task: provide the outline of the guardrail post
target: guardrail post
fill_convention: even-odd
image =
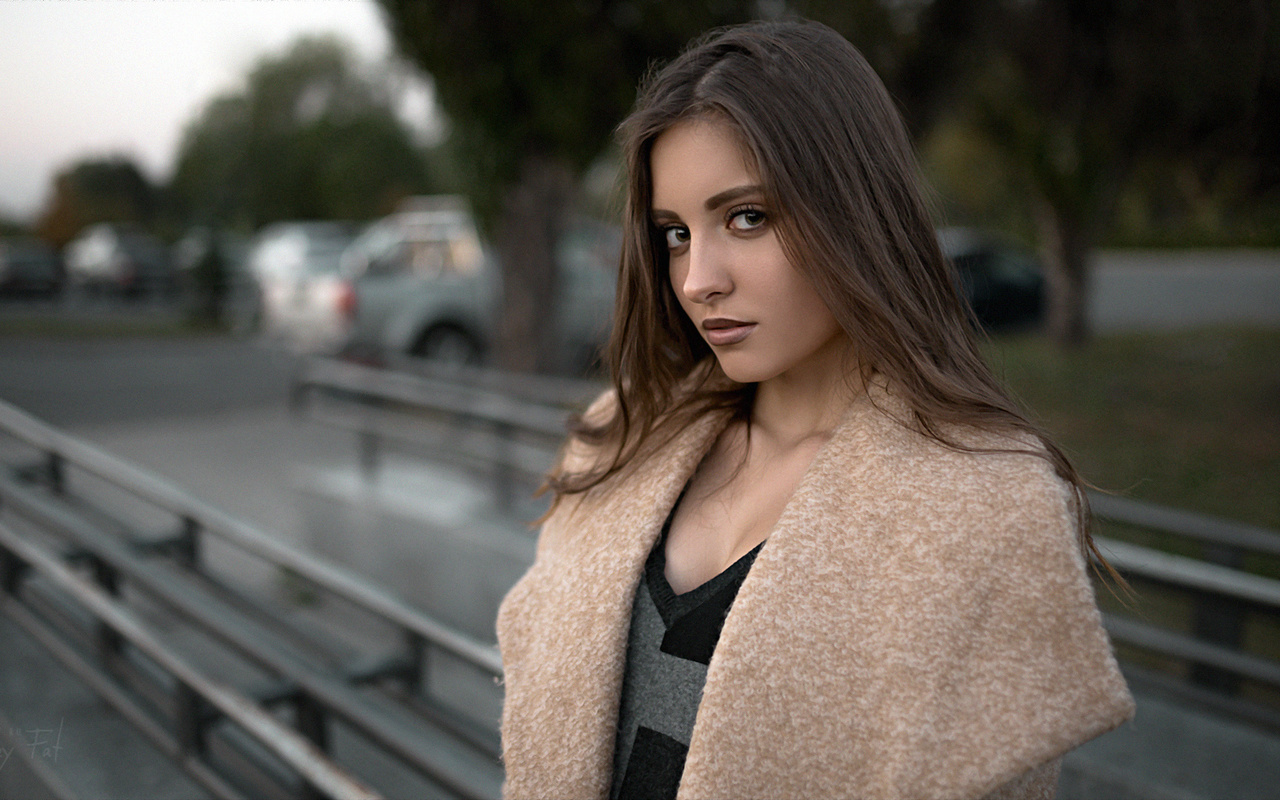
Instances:
[[[175,731],[177,740],[183,753],[199,756],[203,756],[206,745],[204,726],[204,711],[202,698],[189,685],[179,682],[176,688],[174,700]]]
[[[175,554],[179,562],[186,568],[193,571],[197,571],[199,566],[200,552],[200,523],[192,517],[183,516],[182,525],[175,547]]]
[[[407,630],[405,636],[408,653],[408,671],[406,677],[406,686],[410,693],[414,695],[420,694],[426,682],[426,674],[428,667],[427,643],[423,636]]]
[[[1246,606],[1237,599],[1211,593],[1201,593],[1196,601],[1193,620],[1193,634],[1196,638],[1239,650],[1242,643]],[[1192,664],[1191,681],[1227,695],[1238,694],[1241,681],[1238,675],[1222,669],[1202,664]],[[1238,570],[1242,566],[1243,554],[1240,548],[1214,544],[1205,544],[1201,555],[1205,561]]]
[[[0,548],[0,589],[5,595],[16,596],[18,588],[27,569],[28,565],[6,548]]]
[[[304,691],[299,691],[294,699],[296,727],[299,733],[313,743],[324,753],[329,753],[329,741],[327,721],[325,710],[311,695]],[[304,781],[300,795],[303,800],[321,800],[326,796],[311,784]]]
[[[494,459],[494,488],[496,503],[502,512],[512,512],[515,500],[515,471],[513,461],[513,443],[515,431],[511,423],[499,422],[493,425],[496,441]]]
[[[324,708],[310,695],[304,691],[299,691],[294,697],[294,706],[296,727],[300,734],[317,746],[322,752],[329,753],[329,741],[327,720]],[[302,800],[321,800],[326,796],[311,784],[304,781],[300,794]]]
[[[104,665],[110,665],[119,655],[122,649],[123,639],[117,631],[99,619],[96,623],[95,642],[99,657]],[[94,580],[105,592],[114,597],[118,597],[120,592],[119,583],[119,575],[116,569],[101,558],[90,555],[90,561]]]
[[[61,454],[56,452],[49,452],[46,465],[47,478],[50,489],[56,495],[62,495],[65,491],[65,460]]]
[[[328,733],[326,715],[323,707],[305,691],[299,691],[295,700],[295,715],[297,728],[300,733],[323,751],[327,752],[329,748]]]

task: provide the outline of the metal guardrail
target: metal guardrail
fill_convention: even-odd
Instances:
[[[1094,515],[1103,519],[1174,534],[1206,544],[1280,556],[1280,532],[1266,528],[1110,495],[1093,492],[1089,496]]]
[[[496,797],[501,777],[493,731],[421,700],[429,652],[441,651],[497,679],[503,672],[497,651],[433,620],[361,578],[280,542],[119,458],[53,429],[19,410],[0,402],[0,430],[40,453],[39,462],[0,479],[0,609],[118,710],[217,798],[255,796],[268,786],[278,796],[350,798],[377,796],[331,753],[330,722],[339,722],[434,785],[462,797]],[[597,383],[547,382],[484,372],[392,373],[339,362],[313,361],[298,374],[296,407],[359,434],[366,470],[375,472],[382,447],[426,445],[436,455],[489,473],[499,497],[513,495],[515,482],[537,481],[560,444],[569,407],[583,405],[601,389]],[[1243,551],[1280,554],[1280,533],[1103,495],[1093,495],[1095,513],[1104,519],[1170,532],[1203,543],[1214,563],[1106,539],[1098,541],[1114,565],[1127,575],[1190,592],[1203,607],[1192,633],[1163,629],[1128,616],[1106,615],[1106,623],[1115,641],[1193,664],[1191,691],[1220,710],[1275,725],[1276,715],[1235,697],[1242,679],[1280,688],[1280,664],[1239,648],[1239,629],[1249,612],[1280,613],[1280,581],[1243,572],[1238,567]],[[243,611],[253,603],[202,570],[202,551],[213,538],[339,596],[397,633],[388,653],[361,663],[323,666],[296,645],[269,619]],[[140,591],[269,678],[246,688],[216,680],[148,630],[122,599],[126,585]],[[174,530],[167,536],[141,536],[76,493],[79,473],[89,474],[173,517]],[[93,621],[88,629],[69,632],[59,607],[73,604]],[[447,429],[444,439],[422,439],[423,419],[435,419]],[[282,703],[292,709],[292,726],[271,712]],[[372,684],[390,688],[387,697],[366,691]],[[458,438],[458,429],[480,435]]]
[[[54,429],[13,406],[0,401],[0,429],[44,452],[49,483],[56,493],[64,492],[66,467],[73,466],[105,480],[131,494],[171,513],[182,521],[181,531],[171,544],[192,564],[199,558],[201,536],[210,535],[238,549],[293,572],[324,589],[397,624],[418,637],[473,662],[500,677],[502,663],[495,648],[484,646],[428,618],[358,576],[283,544],[251,526],[194,497],[162,479],[100,449]]]
[[[328,425],[351,431],[358,437],[361,466],[367,477],[375,476],[387,449],[413,450],[491,480],[498,507],[509,512],[519,496],[537,488],[563,440],[569,412],[584,407],[603,387],[588,381],[511,374],[476,368],[439,368],[417,359],[412,372],[383,370],[331,359],[311,359],[304,363],[295,377],[292,399],[294,409]]]
[[[216,796],[232,798],[244,796],[193,755],[200,746],[199,703],[205,703],[287,764],[320,796],[345,800],[368,800],[379,795],[326,758],[319,747],[282,723],[241,692],[206,675],[165,645],[107,592],[73,571],[48,550],[25,539],[0,522],[0,545],[7,559],[6,581],[10,580],[16,563],[32,570],[75,599],[117,639],[114,647],[127,642],[173,678],[171,703],[179,713],[172,733],[153,723],[149,715],[123,692],[110,690],[109,684],[99,683],[102,696],[134,722],[163,751],[183,764],[194,777]],[[34,613],[8,593],[3,611],[56,654],[76,673],[96,682],[102,680],[88,663],[63,641]]]
[[[1199,558],[1172,554],[1098,536],[1097,541],[1113,565],[1128,577],[1191,595],[1192,608],[1189,631],[1170,631],[1130,617],[1108,616],[1107,623],[1114,639],[1140,649],[1182,660],[1190,665],[1186,682],[1171,682],[1159,674],[1145,676],[1161,686],[1210,707],[1280,731],[1280,709],[1240,700],[1247,680],[1274,689],[1280,688],[1280,667],[1274,659],[1243,652],[1249,622],[1259,614],[1280,621],[1280,581],[1242,570],[1249,552],[1270,557],[1280,556],[1280,531],[1099,493],[1091,493],[1090,502],[1097,519],[1174,536],[1199,549]]]
[[[497,650],[444,626],[360,578],[283,544],[126,462],[56,430],[9,405],[0,403],[0,430],[39,453],[41,460],[0,479],[0,609],[112,705],[215,797],[271,796],[352,798],[378,796],[333,759],[331,729],[334,722],[357,734],[366,749],[388,754],[407,771],[435,788],[460,797],[496,797],[502,779],[492,721],[476,721],[423,695],[430,653],[442,652],[492,677],[502,675]],[[353,663],[308,631],[291,626],[256,599],[203,567],[202,550],[210,538],[250,554],[347,602],[384,629],[397,632],[383,655]],[[234,688],[209,676],[147,629],[122,603],[126,586],[163,607],[166,617],[184,619],[205,637],[205,646],[236,657],[246,673],[263,676],[250,688]],[[84,474],[173,517],[176,533],[150,536],[74,490]],[[283,703],[295,722],[287,727],[271,712]],[[70,568],[67,562],[89,566],[89,578]],[[74,619],[90,617],[87,629]]]
[[[1103,619],[1116,642],[1192,663],[1190,684],[1174,683],[1217,708],[1280,729],[1280,711],[1263,711],[1251,702],[1233,702],[1242,678],[1280,689],[1280,665],[1270,659],[1240,651],[1245,620],[1254,612],[1280,616],[1280,581],[1240,570],[1246,551],[1280,556],[1280,532],[1091,491],[1090,500],[1096,518],[1178,535],[1204,546],[1201,560],[1178,556],[1104,537],[1096,537],[1111,564],[1131,579],[1152,582],[1190,593],[1195,599],[1195,618],[1190,633],[1164,629],[1130,616],[1107,614]],[[489,461],[496,497],[507,503],[513,475],[528,476],[536,484],[562,438],[567,409],[573,402],[580,408],[603,388],[598,382],[558,380],[554,392],[520,391],[517,377],[479,370],[417,374],[384,371],[336,361],[312,360],[299,371],[295,386],[296,406],[329,423],[339,418],[331,410],[316,411],[323,400],[359,408],[358,414],[349,413],[338,423],[360,435],[365,452],[419,442],[424,417],[482,429],[489,435],[474,457]],[[544,448],[534,459],[511,458],[513,437],[537,438]],[[407,437],[385,420],[398,413],[414,421]],[[1214,694],[1203,698],[1197,688],[1206,688]],[[442,456],[456,462],[456,451]]]

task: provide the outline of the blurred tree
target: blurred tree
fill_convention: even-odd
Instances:
[[[504,269],[504,312],[498,347],[499,363],[510,369],[545,370],[555,362],[547,320],[555,320],[556,275],[552,249],[582,172],[609,145],[612,131],[633,104],[636,85],[652,61],[673,57],[691,37],[711,27],[746,20],[760,5],[750,0],[713,0],[697,3],[669,3],[604,0],[585,2],[510,0],[380,0],[399,48],[433,76],[439,101],[451,120],[451,146],[461,159],[473,200],[487,221],[495,226]]]
[[[35,227],[35,234],[59,250],[69,242],[87,225],[103,222],[130,223],[148,226],[154,222],[160,206],[159,192],[147,179],[133,161],[123,156],[81,160],[56,175],[47,204],[38,217]]]
[[[978,174],[985,182],[1003,176],[1015,183],[1011,191],[984,184],[987,204],[1029,207],[1049,271],[1049,327],[1055,339],[1068,344],[1086,338],[1087,255],[1111,216],[1118,191],[1143,167],[1159,170],[1176,163],[1207,187],[1219,185],[1218,176],[1255,175],[1250,192],[1276,191],[1280,69],[1275,0],[743,0],[680,5],[628,0],[529,3],[525,0],[381,0],[400,48],[434,76],[440,101],[452,119],[455,150],[470,168],[471,193],[497,225],[508,287],[503,359],[506,366],[527,368],[545,363],[545,338],[529,334],[555,294],[550,245],[576,177],[609,140],[609,133],[631,104],[636,81],[652,61],[672,56],[692,36],[710,27],[763,15],[799,14],[826,22],[859,46],[889,86],[917,136],[944,128],[959,151],[993,160]]]
[[[1158,170],[1190,165],[1203,178],[1247,166],[1257,177],[1249,191],[1272,192],[1276,183],[1277,23],[1275,0],[937,0],[920,11],[918,57],[908,68],[920,96],[935,96],[933,107],[946,106],[952,115],[947,124],[965,124],[986,141],[982,150],[1001,159],[1001,167],[1018,181],[1031,210],[1050,278],[1048,325],[1052,336],[1062,344],[1078,343],[1086,338],[1087,254],[1109,223],[1120,191],[1144,165]],[[930,80],[929,72],[945,65],[946,83]],[[949,93],[952,105],[937,102],[937,95]],[[927,56],[946,54],[934,65]]]
[[[392,82],[385,75],[367,76],[358,71],[349,50],[339,41],[325,37],[298,40],[285,54],[263,58],[249,73],[244,90],[214,98],[186,129],[179,151],[172,187],[177,202],[192,219],[251,230],[269,222],[285,219],[364,219],[390,212],[403,197],[428,190],[425,158],[410,129],[396,116]]]

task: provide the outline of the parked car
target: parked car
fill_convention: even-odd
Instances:
[[[340,257],[352,239],[352,227],[346,223],[328,222],[285,222],[266,227],[256,236],[246,258],[247,267],[256,282],[260,299],[260,326],[263,334],[299,351],[316,353],[333,351],[345,340],[350,323],[354,297],[350,283],[339,274]]]
[[[177,279],[167,249],[157,238],[131,226],[103,223],[90,226],[68,245],[65,252],[68,285],[75,291],[103,291],[132,297],[170,295],[177,292]]]
[[[347,354],[371,359],[389,353],[413,355],[458,363],[478,363],[484,355],[495,323],[498,276],[492,254],[486,250],[465,201],[457,197],[416,198],[397,212],[373,223],[355,239],[342,258],[341,272],[355,287],[355,312],[346,347]]]
[[[578,372],[594,366],[610,334],[616,287],[617,269],[621,245],[621,231],[618,227],[585,218],[570,220],[557,245],[556,254],[560,280],[560,296],[557,308],[562,351],[569,371]]]
[[[969,228],[944,228],[937,231],[942,252],[954,265],[959,286],[983,326],[992,330],[1034,325],[1040,321],[1044,310],[1044,283],[1043,270],[1035,257],[1024,249],[996,235]]]
[[[490,351],[498,329],[502,288],[501,269],[495,253],[484,243],[465,200],[453,196],[415,197],[398,212],[374,223],[354,241],[343,257],[342,271],[355,287],[355,312],[345,351],[349,356],[365,359],[404,354],[457,363],[480,364]],[[613,270],[619,241],[614,228],[578,219],[560,240],[556,256],[560,271],[559,315],[544,322],[555,327],[562,368],[570,371],[587,365],[607,336],[613,297]]]
[[[16,237],[0,240],[0,295],[15,296],[52,296],[58,292],[62,284],[63,274],[62,264],[54,250],[40,240],[29,237]]]

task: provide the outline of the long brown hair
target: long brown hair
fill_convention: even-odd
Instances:
[[[576,419],[571,433],[602,454],[593,466],[581,471],[556,471],[547,481],[557,500],[608,481],[644,452],[670,439],[688,422],[713,409],[731,409],[743,418],[749,414],[754,387],[723,381],[710,350],[681,309],[669,281],[667,246],[651,219],[650,151],[658,136],[682,120],[710,116],[729,123],[758,177],[789,261],[810,280],[850,340],[866,378],[871,372],[885,378],[911,410],[914,425],[924,434],[953,448],[970,449],[948,434],[959,426],[1035,437],[1044,447],[1034,450],[1076,489],[1081,546],[1096,554],[1087,527],[1088,512],[1081,479],[1063,453],[1019,409],[997,381],[976,347],[972,314],[961,297],[939,247],[906,128],[884,85],[861,54],[838,33],[816,22],[774,20],[715,30],[694,41],[678,58],[643,81],[635,109],[619,128],[628,176],[623,242],[612,335],[607,353],[617,408],[608,419]]]

